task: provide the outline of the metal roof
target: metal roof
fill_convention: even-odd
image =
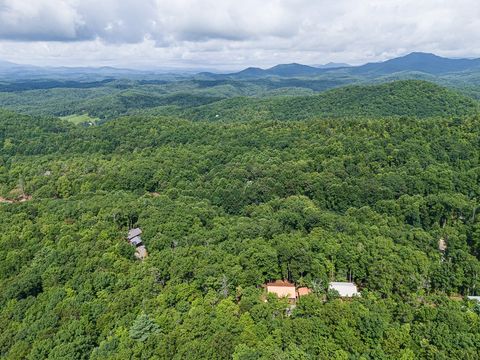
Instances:
[[[131,239],[129,239],[129,242],[132,244],[137,246],[138,245],[142,243],[142,240],[140,236],[137,236]]]
[[[130,240],[131,239],[142,234],[142,230],[139,228],[136,228],[129,230],[127,238]]]
[[[357,295],[360,295],[355,284],[350,282],[330,282],[329,285],[329,289],[336,290],[342,298],[343,297],[349,297]]]

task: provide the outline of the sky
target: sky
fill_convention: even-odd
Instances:
[[[280,63],[296,62],[315,65],[331,62],[344,62],[354,64],[383,60],[416,51],[432,52],[446,57],[480,57],[480,1],[476,0],[0,0],[0,60],[45,66],[111,66],[133,68],[211,69],[232,70],[252,66],[268,67]]]

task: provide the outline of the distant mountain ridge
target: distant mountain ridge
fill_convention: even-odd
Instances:
[[[321,69],[314,67],[306,65],[295,63],[289,64],[280,64],[272,67],[268,69],[263,69],[255,67],[250,67],[241,71],[237,73],[230,74],[226,74],[226,76],[240,77],[244,78],[255,77],[253,78],[259,77],[274,76],[285,77],[306,76],[311,75],[315,75],[322,71]]]
[[[20,67],[23,65],[21,65],[10,62],[2,60],[0,60],[0,69],[6,69]]]
[[[310,65],[316,68],[324,69],[339,68],[351,67],[352,65],[345,63],[341,63],[329,62],[329,63],[317,65]]]
[[[203,72],[188,76],[181,72],[177,73],[176,77],[214,80],[246,80],[270,78],[309,78],[323,76],[331,76],[336,77],[349,76],[354,77],[363,76],[369,78],[409,72],[415,72],[430,75],[438,75],[470,71],[480,71],[480,59],[454,59],[442,57],[430,53],[414,52],[407,55],[380,62],[374,62],[356,66],[339,63],[332,63],[314,66],[295,63],[281,64],[265,69],[257,67],[249,67],[238,72],[226,73]],[[162,76],[167,76],[167,74],[154,70],[136,70],[123,68],[105,67],[44,67],[16,64],[0,60],[0,75],[10,75],[22,78],[49,77],[57,75],[64,78],[73,77],[81,78],[82,74],[97,75],[100,79],[105,78],[135,78],[139,79]],[[169,77],[175,77],[170,71]]]
[[[270,68],[266,69],[251,67],[235,73],[224,74],[202,73],[202,75],[218,79],[224,78],[237,79],[237,80],[246,79],[268,77],[296,77],[317,76],[325,74],[333,75],[338,74],[374,76],[388,75],[401,72],[418,72],[435,75],[459,72],[470,70],[480,70],[480,59],[454,59],[442,57],[430,53],[414,52],[407,55],[380,62],[369,63],[357,66],[351,66],[347,64],[334,64],[316,67],[296,63],[286,64],[280,64]]]
[[[440,74],[454,72],[458,72],[473,69],[480,69],[480,59],[454,59],[441,57],[430,53],[413,52],[405,56],[392,59],[383,62],[371,63],[351,68],[350,71],[356,74],[364,74],[369,72],[373,72],[379,74],[390,74],[405,71],[417,71],[432,74]]]
[[[237,80],[254,79],[272,77],[304,77],[320,75],[330,70],[351,67],[347,64],[337,64],[331,63],[317,67],[296,63],[291,63],[287,64],[279,64],[270,68],[264,69],[256,67],[249,67],[236,73],[219,74],[208,72],[199,73],[198,75],[216,79],[235,79]]]

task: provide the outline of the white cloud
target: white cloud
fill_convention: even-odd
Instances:
[[[301,19],[294,15],[294,8],[285,1],[273,0],[254,1],[250,0],[237,1],[197,0],[163,0],[158,2],[158,15],[157,19],[159,34],[166,33],[166,38],[176,41],[203,41],[211,39],[240,40],[253,39],[265,36],[271,36],[284,37],[294,35],[298,30]]]
[[[239,67],[250,65],[266,66],[277,63],[294,61],[306,63],[319,63],[331,61],[343,61],[358,62],[378,60],[412,51],[429,51],[450,56],[480,56],[480,49],[476,46],[480,41],[480,3],[476,0],[365,0],[236,0],[0,0],[0,44],[0,58],[26,63],[30,60],[40,64],[99,64],[120,65],[196,66],[201,65]]]
[[[82,26],[82,22],[75,8],[65,1],[57,0],[36,0],[32,1],[12,0],[0,0],[0,37],[5,39],[22,40],[26,39],[31,41],[40,40],[74,40],[78,37],[77,28]]]

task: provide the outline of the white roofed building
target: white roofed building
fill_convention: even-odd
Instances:
[[[360,294],[358,291],[357,287],[354,283],[348,282],[330,282],[329,285],[329,290],[335,290],[339,293],[340,297],[347,297],[360,296]]]

